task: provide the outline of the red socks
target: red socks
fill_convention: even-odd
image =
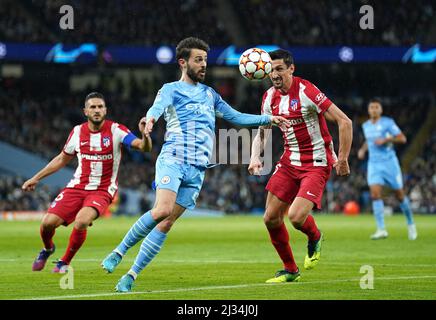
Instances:
[[[271,239],[271,241],[280,257],[283,262],[285,269],[291,272],[297,272],[298,268],[295,262],[289,242],[289,236],[288,232],[284,223],[275,229],[268,229],[269,234]]]
[[[54,247],[52,246],[54,245],[52,240],[55,233],[55,229],[49,230],[44,230],[44,229],[41,225],[40,227],[40,235],[44,245],[44,247],[46,250],[50,250]]]
[[[319,230],[316,225],[315,221],[312,215],[308,214],[306,221],[304,223],[301,227],[298,227],[294,225],[295,228],[301,231],[307,235],[309,241],[315,241],[319,240],[321,235]]]
[[[65,263],[69,264],[76,253],[80,248],[84,242],[86,238],[87,233],[87,229],[83,230],[78,230],[74,227],[70,237],[68,246],[64,256],[60,259]]]

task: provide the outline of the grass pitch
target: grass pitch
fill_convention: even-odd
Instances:
[[[287,223],[294,255],[302,273],[301,282],[274,285],[263,283],[282,267],[280,260],[271,244],[261,216],[232,216],[213,218],[181,218],[170,233],[162,250],[151,264],[139,276],[132,294],[119,294],[114,292],[114,287],[119,278],[129,269],[139,249],[139,244],[131,250],[113,274],[107,274],[100,268],[100,262],[118,243],[136,219],[126,218],[99,219],[89,230],[87,240],[72,262],[74,270],[74,289],[60,289],[60,281],[63,275],[51,274],[51,261],[62,256],[66,247],[71,227],[58,229],[54,239],[57,246],[57,251],[42,272],[31,272],[31,264],[41,247],[38,222],[0,222],[0,299],[202,299],[294,300],[299,299],[436,299],[436,216],[415,216],[419,236],[416,241],[409,241],[404,217],[397,215],[386,219],[389,235],[388,240],[370,241],[369,236],[375,229],[374,219],[369,215],[350,217],[335,215],[316,215],[317,225],[325,232],[321,261],[314,270],[303,271],[303,262],[307,244],[305,236]],[[361,290],[361,267],[365,265],[372,266],[374,274],[373,289]]]

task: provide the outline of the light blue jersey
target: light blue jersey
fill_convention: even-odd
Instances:
[[[390,143],[379,146],[375,144],[375,140],[382,138],[386,138],[397,135],[401,133],[401,131],[393,119],[388,117],[382,116],[376,123],[372,123],[370,119],[364,122],[362,126],[364,133],[365,138],[368,145],[369,159],[370,162],[381,162],[395,158],[396,158],[396,154],[392,143]]]
[[[256,126],[269,124],[271,121],[271,116],[262,116],[240,113],[231,107],[211,88],[203,84],[199,83],[195,85],[187,83],[183,81],[174,82],[165,84],[158,93],[153,105],[148,111],[146,117],[148,118],[153,117],[157,120],[163,113],[167,123],[166,128],[167,129],[165,141],[160,154],[161,158],[178,162],[192,164],[201,167],[207,167],[212,156],[215,133],[215,116],[220,117],[234,124],[242,126]]]
[[[146,118],[154,117],[156,121],[164,113],[167,129],[164,143],[156,163],[156,171],[155,184],[156,188],[168,189],[177,193],[176,203],[188,209],[194,208],[197,197],[201,189],[204,177],[204,171],[208,167],[213,154],[215,131],[215,117],[220,117],[234,124],[242,126],[259,126],[271,123],[271,115],[254,115],[241,113],[231,107],[211,88],[201,83],[191,84],[181,81],[164,84],[158,93],[153,105],[147,112]]]
[[[372,123],[371,120],[364,122],[362,126],[368,147],[369,156],[367,178],[369,185],[388,185],[393,189],[397,190],[403,188],[403,180],[400,165],[392,143],[385,144],[380,146],[374,143],[378,139],[399,135],[401,131],[392,118],[382,116],[376,123]]]

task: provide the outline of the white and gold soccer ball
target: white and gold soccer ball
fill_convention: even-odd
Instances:
[[[271,58],[267,52],[261,49],[257,48],[250,48],[242,53],[239,60],[239,71],[243,77],[249,80],[262,80],[271,72],[272,68]]]

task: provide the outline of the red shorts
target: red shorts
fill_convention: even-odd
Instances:
[[[296,196],[301,197],[313,202],[317,209],[321,209],[321,202],[324,189],[330,175],[332,167],[318,167],[300,168],[279,162],[276,167],[275,171],[271,177],[266,187],[267,190],[283,201],[291,204]]]
[[[63,225],[67,226],[74,221],[78,212],[84,207],[92,207],[96,209],[99,215],[103,214],[111,203],[113,198],[106,191],[84,190],[74,189],[65,187],[51,204],[48,213],[55,214],[65,221]]]

